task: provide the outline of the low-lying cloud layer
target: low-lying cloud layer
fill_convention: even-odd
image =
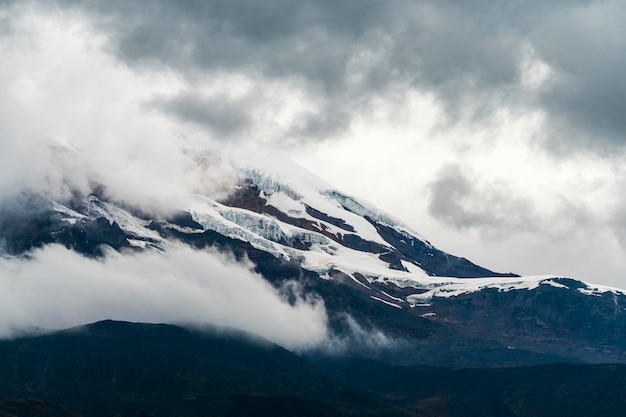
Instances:
[[[297,295],[293,305],[287,302],[280,293],[247,266],[235,263],[216,253],[194,250],[184,247],[174,247],[163,253],[149,252],[134,255],[111,253],[102,261],[86,258],[61,246],[50,246],[35,252],[31,260],[0,259],[0,337],[7,337],[33,327],[52,329],[64,328],[105,319],[115,319],[132,321],[178,323],[198,325],[212,324],[240,329],[259,335],[288,348],[301,349],[314,347],[327,339],[326,312],[322,301],[305,299]]]

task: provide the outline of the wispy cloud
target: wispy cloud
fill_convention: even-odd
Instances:
[[[255,274],[248,265],[237,263],[220,254],[181,247],[172,247],[164,253],[148,252],[135,255],[111,253],[101,261],[90,259],[59,246],[49,246],[32,254],[32,260],[14,259],[0,259],[0,336],[6,337],[28,328],[37,326],[52,329],[64,328],[104,319],[114,319],[147,322],[185,323],[194,325],[211,324],[236,328],[257,334],[283,346],[294,349],[312,348],[327,339],[327,315],[322,301],[303,297],[291,286],[289,295],[293,298],[292,304],[259,275]]]

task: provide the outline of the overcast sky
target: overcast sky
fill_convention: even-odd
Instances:
[[[62,188],[64,174],[90,170],[128,195],[141,195],[152,205],[175,205],[185,192],[200,186],[215,194],[228,186],[228,170],[197,153],[219,149],[228,153],[282,152],[347,193],[363,198],[401,219],[442,249],[504,273],[565,275],[593,282],[626,288],[626,79],[626,3],[619,1],[423,1],[317,0],[88,1],[0,2],[0,192],[5,194],[22,185]],[[68,161],[63,175],[50,160],[49,143],[77,148],[82,154],[81,161]],[[189,166],[190,148],[200,165]]]

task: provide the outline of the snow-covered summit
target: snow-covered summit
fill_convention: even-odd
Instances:
[[[240,183],[229,197],[218,201],[203,195],[194,195],[180,208],[198,227],[194,229],[185,228],[162,219],[165,226],[190,235],[211,231],[230,239],[238,240],[282,260],[296,263],[302,268],[328,280],[344,277],[369,290],[381,284],[392,289],[381,293],[374,292],[373,299],[402,308],[431,305],[433,298],[447,298],[489,289],[501,291],[530,290],[546,285],[567,290],[571,287],[560,282],[558,277],[548,276],[521,277],[510,274],[499,274],[439,250],[400,221],[367,203],[335,189],[305,170],[292,163],[286,173],[284,164],[279,173],[248,166],[239,170]],[[104,218],[124,231],[131,247],[163,249],[168,239],[155,230],[154,219],[139,218],[127,208],[100,199],[92,195],[86,199],[82,213],[56,202],[51,207],[62,216],[62,221],[73,225],[86,219]],[[596,296],[608,292],[624,295],[620,290],[581,283],[578,293]]]
[[[605,360],[626,362],[626,292],[558,276],[521,277],[510,273],[498,273],[438,249],[400,221],[370,204],[339,190],[292,164],[274,170],[247,164],[237,171],[239,181],[227,198],[198,194],[185,197],[175,212],[155,213],[109,197],[101,188],[87,195],[78,193],[66,200],[30,195],[18,204],[0,206],[0,253],[18,257],[49,244],[60,244],[86,256],[106,257],[111,248],[124,254],[145,251],[167,252],[174,245],[188,245],[198,250],[216,250],[232,254],[233,259],[251,263],[256,271],[278,288],[295,280],[305,293],[323,299],[331,321],[336,329],[381,328],[387,333],[405,338],[436,355],[440,351],[460,349],[458,357],[492,363],[513,355],[508,349],[526,349],[559,357],[593,361]],[[418,351],[412,353],[415,363],[442,364]],[[483,350],[491,351],[495,343],[497,353],[482,360]]]

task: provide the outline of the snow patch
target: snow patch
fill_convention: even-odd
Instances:
[[[427,246],[432,247],[425,239],[398,220],[390,215],[372,207],[368,204],[334,190],[326,190],[323,194],[335,200],[343,207],[349,211],[358,215],[364,218],[367,217],[375,222],[391,228],[395,230],[403,236],[411,240],[416,239],[424,242]]]
[[[624,290],[612,287],[585,283],[586,288],[579,288],[578,291],[583,294],[593,296],[600,296],[605,293],[611,293],[615,295],[622,295],[622,296],[626,295],[626,290]]]
[[[267,200],[266,204],[274,207],[291,217],[300,218],[305,217],[306,209],[304,205],[300,202],[293,199],[288,195],[283,192],[276,192],[266,196]]]
[[[157,232],[147,228],[149,221],[140,219],[125,210],[114,205],[100,200],[96,197],[92,195],[87,198],[87,214],[91,218],[105,217],[111,224],[114,222],[124,231],[128,234],[136,238],[144,239],[162,242],[162,239]]]
[[[400,298],[396,297],[393,296],[384,291],[381,291],[381,293],[385,295],[385,296],[389,298],[400,302],[404,302],[404,300]]]
[[[78,220],[85,219],[88,217],[75,211],[65,206],[55,202],[51,202],[53,210],[65,215],[69,217],[62,220],[72,223]]]
[[[264,194],[269,199],[268,203],[287,214],[292,210],[296,212],[300,211],[302,214],[296,217],[306,218],[316,223],[323,223],[336,234],[346,232],[329,223],[322,221],[306,214],[305,204],[329,216],[342,220],[348,225],[352,227],[361,238],[389,247],[388,243],[379,235],[374,226],[359,214],[347,210],[335,199],[328,195],[329,191],[321,191],[320,186],[327,190],[328,184],[309,179],[300,183],[295,183],[293,178],[280,177],[274,176],[256,169],[243,170],[243,175],[254,183]],[[331,191],[336,193],[344,195],[335,191]]]
[[[396,304],[389,302],[377,297],[373,296],[370,297],[375,300],[383,303],[390,306],[400,309],[402,309],[402,307]]]
[[[230,238],[241,240],[249,243],[256,248],[266,251],[278,258],[290,259],[290,258],[284,249],[277,244],[257,234],[222,216],[218,209],[221,205],[205,197],[200,196],[196,196],[198,200],[187,209],[191,215],[193,220],[202,226],[204,230],[211,230]]]
[[[423,292],[407,296],[406,300],[412,307],[429,305],[434,297],[443,298],[455,297],[480,291],[486,289],[496,289],[500,292],[506,292],[516,290],[532,290],[537,288],[541,285],[548,285],[559,289],[570,290],[568,286],[555,281],[558,277],[546,276],[530,276],[516,278],[500,277],[467,279],[461,278],[451,278],[431,277],[427,279],[417,279],[412,282],[410,280],[389,278],[378,281],[387,283],[392,282],[399,286],[428,290]],[[588,287],[577,290],[584,294],[598,296],[605,292],[611,292],[617,295],[626,295],[626,291],[620,290],[615,288],[599,286],[591,286],[585,283]]]

